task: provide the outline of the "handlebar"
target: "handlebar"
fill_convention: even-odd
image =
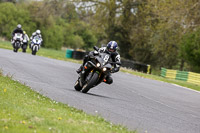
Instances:
[[[96,46],[94,46],[93,49],[97,51],[100,49]]]

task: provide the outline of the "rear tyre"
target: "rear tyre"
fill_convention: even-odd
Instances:
[[[87,93],[95,84],[96,86],[96,84],[98,80],[97,80],[99,76],[96,72],[95,72],[89,81],[83,86],[82,91],[83,93]]]
[[[26,49],[23,49],[22,52],[26,53]]]
[[[26,48],[28,47],[24,44],[22,47],[22,52],[26,53]]]
[[[80,85],[78,79],[75,83],[74,87],[76,91],[81,91],[82,87]]]

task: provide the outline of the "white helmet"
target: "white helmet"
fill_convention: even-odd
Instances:
[[[36,34],[41,34],[41,31],[40,30],[36,30]]]
[[[18,23],[17,28],[21,29],[22,27],[20,23],[19,25]]]

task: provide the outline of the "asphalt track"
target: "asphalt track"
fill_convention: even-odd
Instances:
[[[149,133],[200,133],[200,93],[192,90],[166,83],[138,77],[130,74],[119,72],[112,75],[114,82],[112,85],[102,84],[90,90],[88,94],[85,94],[75,91],[73,86],[78,76],[75,71],[79,66],[79,64],[47,58],[19,52],[18,54],[10,50],[0,49],[0,67],[5,75],[7,74],[12,75],[14,79],[26,84],[36,91],[57,101],[68,104],[84,111],[90,114],[100,115],[110,122],[123,125],[127,127],[131,130],[136,130],[140,133],[148,132]]]

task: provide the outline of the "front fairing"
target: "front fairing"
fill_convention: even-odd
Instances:
[[[87,75],[90,74],[94,72],[98,73],[99,75],[98,83],[102,82],[103,78],[104,80],[105,78],[110,72],[112,67],[110,63],[108,63],[110,56],[109,54],[103,53],[102,54],[96,55],[91,57],[90,60],[91,61],[88,61],[85,65],[83,70],[80,74],[80,78],[83,84],[84,84],[85,81],[89,79],[87,78],[91,76]],[[106,67],[106,71],[103,70],[103,68],[105,69]],[[96,64],[100,64],[100,66],[99,66]]]
[[[112,66],[109,62],[111,59],[110,54],[106,53],[100,53],[99,56],[96,57],[98,62],[101,64],[101,69],[105,68],[108,70],[104,71],[105,73],[110,72],[110,71],[112,67]]]
[[[23,41],[23,37],[21,36],[24,36],[20,33],[16,33],[13,39],[16,41],[21,41],[19,42]]]
[[[42,42],[40,37],[37,36],[33,38],[33,43],[36,45],[41,45],[41,41]]]

